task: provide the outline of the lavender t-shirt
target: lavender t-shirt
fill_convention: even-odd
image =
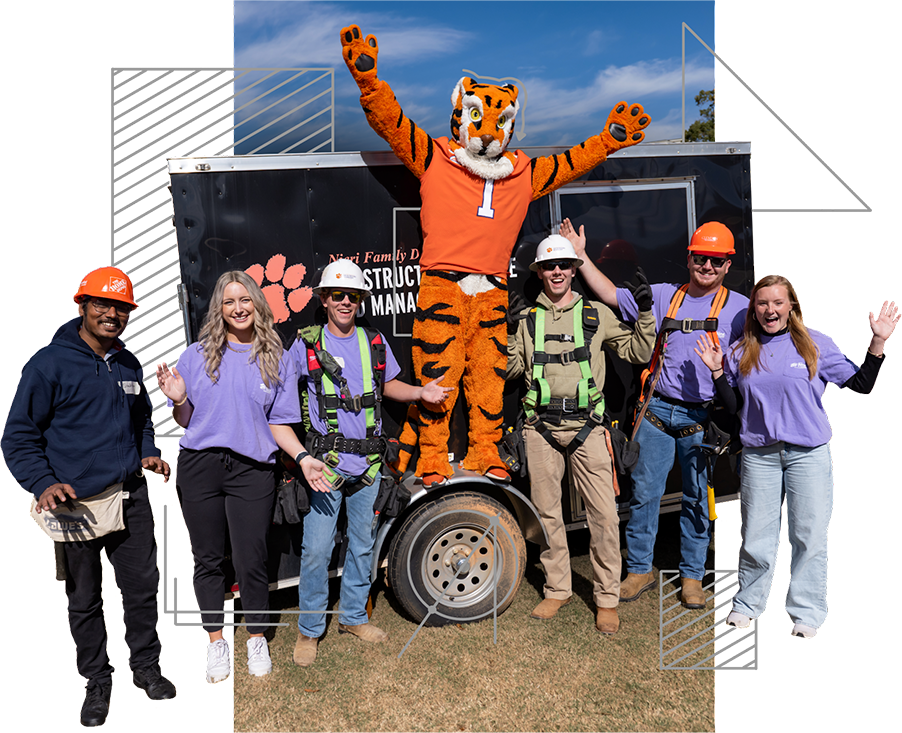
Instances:
[[[702,332],[697,330],[687,334],[677,331],[668,336],[661,376],[655,389],[656,394],[689,402],[707,402],[714,398],[715,391],[709,370],[693,351]],[[741,338],[749,300],[742,294],[730,290],[727,302],[719,312],[717,333],[722,347],[726,351],[729,344]],[[699,298],[686,295],[676,315],[678,319],[704,320],[709,316],[714,294]],[[677,285],[661,283],[651,285],[654,303],[652,308],[658,331],[669,309],[672,298],[678,289]],[[638,316],[638,309],[630,291],[624,288],[617,288],[618,305],[625,321],[634,322]]]
[[[177,364],[177,370],[185,380],[188,397],[193,407],[189,424],[180,442],[180,448],[199,450],[210,448],[228,448],[241,455],[261,463],[274,463],[278,448],[269,428],[270,423],[276,425],[297,423],[301,421],[297,378],[294,361],[283,351],[279,366],[280,384],[264,385],[258,365],[248,362],[249,347],[235,346],[242,351],[225,350],[219,369],[219,380],[214,384],[205,373],[203,350],[197,342],[188,347],[182,354]]]
[[[336,337],[328,328],[323,327],[323,348],[342,365],[342,376],[347,380],[349,392],[353,395],[361,395],[364,391],[363,375],[358,338],[356,332],[347,337]],[[319,415],[319,405],[313,380],[307,378],[308,374],[306,346],[300,338],[291,346],[290,353],[296,364],[298,377],[306,379],[308,392],[308,403],[312,427],[323,435],[329,432],[324,418]],[[366,439],[366,417],[365,410],[355,413],[340,409],[337,412],[339,432],[348,439]],[[368,465],[365,456],[345,453],[339,453],[339,462],[338,469],[351,476],[357,476],[366,472]],[[384,377],[385,382],[395,379],[400,372],[400,368],[384,335],[382,339],[386,346],[386,361]],[[376,435],[381,434],[381,422],[376,427]]]
[[[781,441],[804,447],[817,447],[828,442],[833,434],[821,401],[828,381],[841,386],[858,371],[858,367],[844,356],[832,340],[822,333],[809,329],[809,333],[817,346],[819,353],[816,377],[810,381],[807,365],[794,346],[789,332],[774,337],[763,335],[759,370],[753,368],[748,376],[740,375],[738,366],[742,350],[728,351],[724,364],[728,382],[738,387],[743,399],[743,405],[740,411],[742,445],[752,447],[765,447]]]

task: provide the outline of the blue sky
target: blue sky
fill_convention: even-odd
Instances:
[[[466,68],[478,77],[515,78],[527,98],[518,120],[518,131],[526,133],[516,146],[573,145],[600,131],[612,106],[622,99],[643,104],[654,120],[646,133],[646,140],[674,139],[681,136],[681,23],[685,22],[713,48],[714,28],[714,1],[562,1],[410,2],[265,2],[238,0],[235,4],[235,67],[331,67],[335,69],[336,150],[379,150],[388,147],[368,126],[358,103],[359,92],[341,58],[340,28],[355,23],[379,39],[379,76],[391,85],[406,114],[433,136],[449,135],[450,93]],[[714,58],[687,33],[687,126],[698,116],[693,99],[698,90],[714,88]]]

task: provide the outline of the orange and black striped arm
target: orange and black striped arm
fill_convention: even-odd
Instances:
[[[418,178],[422,176],[432,160],[435,145],[433,139],[404,114],[393,92],[387,83],[377,78],[378,43],[373,35],[363,36],[358,26],[352,25],[341,30],[341,41],[345,63],[361,91],[360,103],[370,125],[388,143],[395,154]]]
[[[651,119],[640,104],[629,105],[625,102],[619,102],[610,113],[603,132],[588,139],[564,153],[531,159],[533,201],[580,177],[605,160],[607,156],[617,150],[637,144],[643,140],[645,135],[643,131],[650,123]]]

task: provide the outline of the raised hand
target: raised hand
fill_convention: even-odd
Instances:
[[[635,301],[640,312],[649,311],[652,309],[653,299],[651,288],[647,278],[641,267],[637,267],[636,274],[637,286],[628,281],[624,282],[624,286],[629,290]]]
[[[184,380],[174,366],[171,370],[165,362],[157,366],[156,371],[159,387],[163,394],[174,403],[178,403],[183,402],[187,395],[187,389]]]
[[[722,371],[723,367],[723,352],[719,344],[714,342],[707,332],[703,332],[701,336],[697,339],[698,348],[693,349],[695,352],[712,372]]]
[[[602,134],[602,139],[608,143],[611,151],[639,143],[644,139],[645,135],[643,131],[650,123],[650,116],[646,114],[641,104],[634,104],[630,105],[625,102],[619,102],[609,114],[605,130]]]
[[[899,314],[899,310],[894,301],[892,303],[885,300],[878,315],[875,319],[873,312],[869,313],[870,326],[873,334],[871,345],[869,349],[874,355],[878,356],[882,355],[884,343],[892,334],[896,325],[902,316]]]
[[[448,393],[454,390],[448,387],[442,387],[440,384],[446,375],[443,375],[423,386],[420,399],[426,403],[435,404],[441,404],[446,398]]]
[[[340,35],[343,55],[345,62],[354,78],[361,87],[371,84],[375,80],[378,54],[378,43],[375,37],[371,34],[364,38],[360,29],[356,24],[342,29]]]
[[[516,333],[521,318],[519,315],[528,305],[522,296],[511,288],[508,292],[508,306],[506,318],[508,335],[512,335]]]
[[[559,229],[559,234],[569,240],[574,247],[575,252],[580,259],[586,259],[585,254],[586,244],[585,229],[584,225],[581,225],[577,234],[569,218],[565,218],[562,222]]]

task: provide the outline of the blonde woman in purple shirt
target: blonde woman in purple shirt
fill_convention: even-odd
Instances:
[[[783,496],[787,503],[788,533],[792,547],[791,578],[785,606],[794,623],[792,635],[812,638],[826,617],[827,529],[832,509],[833,478],[829,442],[832,432],[821,401],[828,381],[864,394],[871,391],[884,358],[883,347],[900,319],[895,303],[884,303],[877,317],[870,313],[872,337],[864,363],[859,367],[845,357],[829,337],[805,327],[796,293],[787,278],[769,275],[758,282],[752,292],[742,338],[726,355],[705,335],[699,339],[696,352],[711,371],[717,393],[729,411],[740,413],[742,451],[741,492],[742,541],[739,562],[739,589],[726,623],[744,629],[764,611],[774,572],[779,537]]]
[[[243,271],[224,272],[216,283],[197,343],[190,345],[171,369],[165,363],[157,366],[158,385],[170,401],[175,421],[186,430],[181,440],[177,474],[177,489],[195,560],[194,587],[208,639],[207,681],[213,683],[226,679],[230,673],[229,646],[223,637],[224,565],[227,530],[231,541],[232,555],[248,627],[248,671],[256,677],[270,673],[272,665],[263,631],[269,621],[266,535],[271,522],[275,490],[274,468],[278,448],[295,457],[304,451],[290,424],[301,421],[295,366],[274,329],[272,312],[257,284]],[[310,481],[321,475],[323,463],[307,455],[300,465]]]

